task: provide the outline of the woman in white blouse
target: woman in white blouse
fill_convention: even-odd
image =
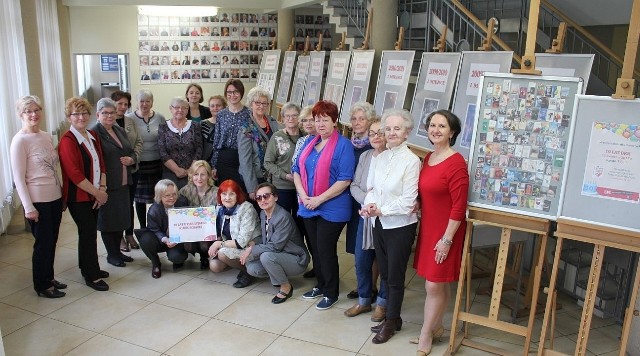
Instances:
[[[405,274],[409,257],[416,233],[417,217],[414,208],[418,193],[418,180],[420,168],[420,159],[407,147],[406,140],[413,127],[413,119],[407,110],[389,110],[383,113],[382,122],[388,149],[378,155],[376,167],[370,173],[370,189],[365,198],[361,213],[362,217],[371,217],[373,228],[373,238],[381,279],[381,295],[387,295],[387,300],[379,298],[374,314],[384,315],[384,322],[371,328],[376,334],[372,340],[374,344],[386,343],[402,325],[400,314],[404,294]]]

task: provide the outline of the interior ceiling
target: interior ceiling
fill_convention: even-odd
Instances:
[[[568,15],[581,26],[613,25],[630,24],[630,17],[633,0],[614,0],[612,6],[607,6],[603,0],[550,0],[548,1]]]
[[[299,7],[308,7],[316,4],[320,4],[320,0],[224,0],[216,0],[215,2],[210,0],[183,0],[178,4],[184,6],[214,6],[227,9],[258,9],[266,11],[271,11],[281,9],[291,9]],[[113,0],[106,2],[103,0],[63,0],[62,4],[66,6],[128,6],[147,5],[170,6],[176,6],[176,0]]]

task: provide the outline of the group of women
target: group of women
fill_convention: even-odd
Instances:
[[[347,295],[359,302],[343,313],[349,317],[372,311],[374,343],[385,343],[403,326],[400,314],[404,295],[405,273],[420,220],[414,267],[426,280],[425,320],[419,337],[410,341],[418,344],[418,355],[429,354],[433,340],[443,334],[443,315],[451,295],[449,283],[458,279],[464,235],[468,176],[464,159],[451,148],[460,132],[460,120],[448,111],[436,111],[427,117],[428,137],[435,149],[421,162],[405,143],[413,127],[413,119],[407,110],[387,110],[379,120],[372,106],[364,101],[350,108],[353,135],[350,140],[337,132],[338,106],[327,100],[303,109],[289,102],[281,110],[283,129],[267,113],[271,94],[258,86],[250,90],[243,105],[244,84],[236,78],[225,83],[225,96],[210,97],[209,107],[203,106],[202,88],[196,84],[189,85],[184,97],[171,99],[169,121],[153,110],[153,94],[144,88],[137,95],[138,109],[127,114],[132,97],[121,91],[96,103],[97,123],[89,130],[91,106],[84,98],[68,99],[64,111],[72,127],[61,138],[56,155],[49,135],[38,128],[44,110],[37,96],[21,97],[16,106],[23,128],[14,138],[11,145],[14,179],[35,238],[33,264],[34,288],[38,294],[51,298],[63,297],[65,285],[54,279],[53,262],[63,206],[67,206],[78,228],[79,267],[87,285],[97,290],[108,290],[107,273],[99,268],[96,241],[100,229],[109,264],[123,267],[134,259],[123,253],[139,247],[152,262],[152,278],[160,278],[163,273],[158,253],[165,251],[175,270],[183,266],[190,253],[200,255],[200,267],[217,273],[233,267],[239,271],[234,287],[245,288],[256,278],[269,278],[278,291],[271,301],[278,305],[294,295],[290,277],[304,273],[312,259],[314,268],[304,276],[317,278],[315,286],[301,296],[306,299],[321,298],[315,309],[330,309],[338,300],[339,273],[337,243],[342,231],[347,224],[347,252],[355,254],[357,287]],[[175,244],[169,239],[167,209],[186,206],[212,206],[216,217],[216,241]],[[138,243],[133,236],[134,205],[139,220]],[[58,156],[62,173],[62,183],[57,178]],[[378,270],[381,284],[377,289]]]

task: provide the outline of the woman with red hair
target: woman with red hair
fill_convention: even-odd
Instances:
[[[229,179],[222,182],[218,188],[217,196],[218,206],[216,210],[216,228],[218,240],[213,243],[208,251],[211,258],[209,265],[212,272],[221,272],[230,267],[240,270],[237,279],[233,286],[237,288],[244,288],[253,283],[253,277],[248,274],[245,267],[240,262],[240,256],[245,248],[261,240],[261,230],[257,213],[252,204],[248,202],[245,194],[238,183],[233,180]]]
[[[339,270],[337,252],[337,241],[346,222],[350,220],[352,205],[349,187],[354,174],[355,160],[354,149],[349,139],[340,135],[336,129],[338,110],[336,104],[329,101],[319,101],[314,105],[312,112],[317,134],[307,139],[297,160],[292,167],[294,182],[299,198],[299,206],[298,215],[302,217],[309,237],[317,284],[314,288],[303,295],[305,299],[323,298],[316,307],[319,311],[330,308],[338,301]]]

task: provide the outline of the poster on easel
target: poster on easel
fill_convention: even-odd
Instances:
[[[263,52],[263,55],[261,63],[256,85],[263,88],[269,92],[273,96],[275,89],[278,74],[278,70],[280,66],[280,58],[281,50],[268,50]]]
[[[310,60],[307,78],[304,93],[303,106],[312,105],[321,99],[321,88],[324,72],[325,58],[326,56],[325,51],[315,51],[310,53]]]
[[[595,96],[577,95],[574,114],[576,119],[567,157],[567,170],[562,192],[562,203],[560,217],[593,223],[599,225],[620,228],[640,233],[640,156],[640,119],[638,115],[640,108],[640,99],[624,100]]]
[[[536,69],[542,71],[541,75],[546,76],[576,77],[582,79],[584,83],[583,88],[583,92],[579,94],[584,94],[588,85],[589,80],[595,55],[593,54],[563,54],[541,53],[535,53],[536,63]]]
[[[310,58],[309,56],[299,56],[296,66],[295,75],[294,77],[289,101],[297,105],[303,106],[302,104],[304,91],[306,83]]]
[[[297,51],[286,51],[284,55],[283,63],[281,72],[280,77],[276,99],[276,104],[284,105],[287,101],[289,97],[289,93],[292,79],[294,73],[294,69],[296,58]]]
[[[569,141],[576,121],[573,110],[575,96],[582,91],[583,82],[578,78],[518,75],[499,73],[485,73],[480,82],[481,93],[478,97],[476,114],[478,118],[472,141],[472,148],[468,163],[470,172],[469,205],[549,219],[556,220],[560,204],[561,190],[563,186]]]
[[[333,102],[337,105],[339,110],[340,110],[345,87],[346,79],[351,58],[351,51],[332,51],[330,57],[323,96],[323,100],[328,100]]]
[[[408,138],[409,144],[422,149],[433,150],[433,146],[428,139],[426,123],[426,117],[433,112],[442,109],[448,109],[450,105],[453,90],[460,61],[461,53],[454,53],[424,52],[422,56],[419,72],[411,107],[411,111],[414,121],[414,127]]]
[[[475,126],[475,120],[474,115],[476,111],[476,104],[480,88],[480,84],[482,76],[485,72],[500,73],[509,73],[513,57],[513,51],[497,51],[493,52],[475,51],[463,51],[459,72],[457,78],[453,103],[451,111],[461,120],[462,126],[462,131],[455,144],[454,149],[462,154],[466,160],[470,156],[471,140]]]
[[[386,110],[391,109],[399,109],[403,108],[406,94],[413,64],[413,59],[415,55],[415,51],[403,51],[392,50],[388,51],[382,51],[382,55],[374,102],[375,111],[380,115]]]
[[[367,99],[375,51],[373,50],[354,50],[352,56],[351,64],[347,79],[347,83],[342,104],[340,110],[339,122],[350,127],[350,121],[349,112],[352,105],[360,101],[366,101]]]

